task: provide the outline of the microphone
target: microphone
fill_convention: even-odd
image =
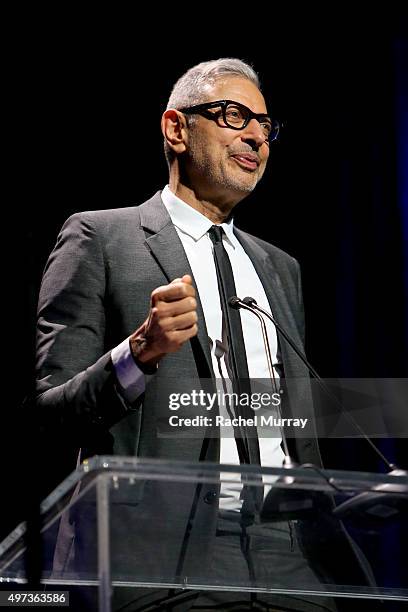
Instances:
[[[313,514],[317,512],[321,502],[321,494],[317,492],[306,491],[287,486],[295,484],[295,478],[288,476],[283,476],[278,479],[279,482],[285,485],[285,488],[272,488],[267,495],[260,514],[260,517],[263,522],[269,522],[287,520],[296,520],[308,518]],[[246,298],[242,300],[233,295],[228,301],[229,306],[235,309],[244,309],[249,311],[257,317],[261,324],[263,338],[270,376],[274,390],[277,390],[267,330],[264,318],[252,305],[252,298]],[[286,434],[282,422],[282,415],[280,403],[277,407],[280,423],[280,431],[285,458],[284,458],[282,467],[287,468],[292,468],[297,466],[290,455]]]
[[[260,321],[264,345],[265,352],[267,359],[268,370],[271,380],[273,384],[273,388],[274,392],[278,392],[275,374],[272,363],[272,357],[268,337],[266,326],[265,322],[262,316],[254,309],[250,305],[246,305],[243,301],[241,302],[238,297],[234,296],[228,300],[228,304],[234,309],[237,310],[241,307],[252,312],[258,319]]]
[[[258,319],[260,321],[265,351],[269,373],[274,392],[278,392],[275,375],[273,367],[270,346],[265,322],[263,317],[253,308],[251,304],[246,303],[244,300],[240,300],[237,296],[229,298],[228,303],[231,308],[238,310],[241,308],[252,312]],[[293,467],[296,465],[290,455],[285,431],[282,425],[282,415],[279,402],[277,407],[280,425],[280,430],[285,457],[283,465],[285,467]]]
[[[256,310],[260,312],[268,318],[273,323],[277,330],[283,337],[299,357],[309,371],[317,381],[319,385],[325,392],[335,403],[342,413],[370,445],[374,451],[390,471],[391,473],[395,470],[398,470],[398,466],[389,462],[385,456],[381,452],[351,415],[345,410],[342,404],[337,397],[331,390],[309,362],[304,354],[299,349],[287,333],[276,320],[273,315],[258,305],[255,299],[251,297],[247,297],[242,300],[242,304],[249,305]]]
[[[400,480],[393,485],[384,484],[376,485],[369,491],[362,492],[340,504],[333,511],[337,517],[349,516],[355,510],[366,510],[374,504],[387,502],[396,510],[406,510],[407,506],[401,498],[401,493],[408,493],[408,484],[402,482],[401,478],[408,475],[407,471],[401,469],[395,464],[389,462],[388,460],[355,420],[345,409],[341,403],[310,363],[305,356],[285,330],[276,320],[273,315],[258,305],[255,299],[251,297],[246,297],[242,300],[234,296],[230,301],[231,308],[244,308],[264,315],[272,322],[277,330],[298,356],[323,390],[337,406],[341,412],[366,441],[385,465],[389,471],[388,475],[393,476]]]

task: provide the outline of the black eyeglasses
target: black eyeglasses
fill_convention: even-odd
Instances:
[[[277,138],[280,128],[280,123],[276,120],[272,120],[267,114],[255,113],[250,109],[244,105],[231,100],[220,100],[178,109],[185,114],[198,114],[208,119],[215,121],[220,125],[220,119],[222,118],[224,125],[232,129],[241,130],[245,128],[252,119],[256,119],[259,123],[261,127],[266,140],[271,142]],[[220,107],[220,112],[212,112],[208,109]]]

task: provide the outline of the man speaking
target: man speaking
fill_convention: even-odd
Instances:
[[[193,462],[204,461],[282,466],[284,455],[280,438],[246,434],[207,439],[205,426],[200,435],[181,442],[176,436],[159,436],[159,424],[172,413],[157,398],[168,379],[228,381],[234,391],[248,390],[249,380],[271,378],[258,320],[250,312],[233,310],[228,303],[230,296],[250,296],[273,315],[303,351],[304,325],[299,268],[297,261],[279,249],[234,227],[233,208],[251,192],[264,175],[272,142],[278,137],[279,124],[267,108],[255,70],[238,59],[217,59],[192,67],[175,84],[161,122],[170,183],[140,206],[75,214],[65,222],[46,267],[39,298],[36,403],[48,420],[57,424],[81,459],[100,453]],[[208,545],[189,557],[242,575],[248,581],[248,574],[269,571],[275,576],[291,574],[311,584],[319,581],[299,550],[293,524],[283,523],[279,530],[279,556],[271,549],[269,560],[258,561],[257,553],[267,539],[255,516],[259,508],[243,495],[241,482],[203,493],[198,499],[195,529],[208,534]],[[274,327],[267,323],[274,378],[300,379],[298,385],[288,385],[287,398],[291,418],[313,419],[307,371],[291,348],[278,341]],[[203,593],[184,602],[169,595],[164,610],[205,609],[253,605],[260,605],[265,596],[227,593]],[[268,596],[269,610],[336,610],[334,602],[326,597]],[[292,460],[321,465],[316,439],[303,436],[289,440]],[[174,504],[163,497],[157,503],[177,537],[181,537],[191,506],[180,499],[176,519]],[[130,524],[120,545],[132,555],[138,549],[137,526]],[[134,592],[125,610],[137,610],[143,607]],[[166,565],[178,564],[169,551]],[[232,555],[228,543],[239,542]]]

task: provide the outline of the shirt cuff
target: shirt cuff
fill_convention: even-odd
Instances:
[[[146,382],[145,375],[138,366],[135,361],[131,352],[129,338],[127,338],[111,351],[111,358],[119,385],[119,390],[121,394],[127,402],[132,403],[145,391]]]

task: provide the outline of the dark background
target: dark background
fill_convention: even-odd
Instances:
[[[228,6],[211,8],[213,18],[198,31],[197,21],[180,8],[171,10],[160,27],[140,18],[136,20],[101,24],[98,16],[54,16],[52,28],[31,26],[29,15],[14,36],[7,55],[16,62],[10,72],[10,111],[5,120],[11,134],[5,170],[6,202],[3,219],[7,244],[3,258],[3,341],[3,354],[6,358],[3,441],[4,478],[1,534],[5,535],[24,515],[46,474],[32,475],[39,451],[36,434],[20,406],[32,383],[35,310],[42,270],[63,221],[73,212],[141,203],[167,182],[167,169],[162,152],[160,121],[173,82],[194,63],[223,56],[238,57],[252,63],[260,74],[270,113],[285,123],[280,140],[272,145],[269,167],[258,189],[238,207],[236,225],[284,248],[301,262],[307,320],[307,349],[310,360],[323,376],[355,377],[406,377],[408,360],[408,206],[407,33],[404,14],[371,14],[359,20],[349,15],[321,15],[323,25],[311,15],[299,15],[295,25],[274,15],[246,10],[237,26],[228,22]],[[330,467],[384,472],[384,467],[363,441],[345,440],[323,445],[326,462]],[[379,442],[390,460],[407,467],[406,440]],[[395,564],[383,571],[398,572],[398,535],[394,534]]]

